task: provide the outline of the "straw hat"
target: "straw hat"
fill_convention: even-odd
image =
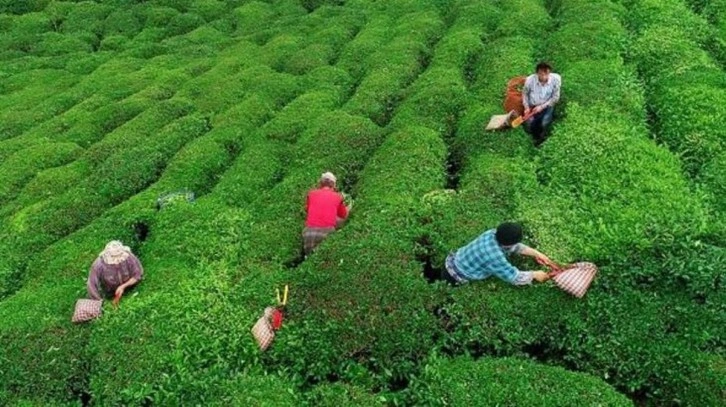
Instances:
[[[131,251],[129,247],[123,245],[120,241],[115,240],[108,243],[100,254],[99,256],[102,258],[103,262],[109,265],[114,265],[122,263],[127,260],[131,253]]]

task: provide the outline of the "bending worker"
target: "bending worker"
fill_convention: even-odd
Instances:
[[[307,257],[328,235],[336,230],[347,218],[352,205],[348,206],[344,205],[344,198],[336,189],[337,180],[333,173],[327,172],[321,176],[318,188],[310,191],[307,196],[306,208],[307,216],[305,227],[303,231],[303,240],[304,252]]]
[[[514,253],[535,258],[542,263],[549,263],[550,259],[544,254],[521,243],[522,237],[522,229],[520,225],[513,223],[503,223],[495,229],[488,230],[472,242],[449,255],[446,260],[446,265],[442,272],[442,279],[454,285],[462,284],[475,280],[483,280],[493,276],[515,285],[528,285],[534,280],[541,282],[548,281],[549,275],[544,271],[520,271],[508,261],[507,255]]]
[[[126,289],[138,283],[143,277],[143,269],[139,260],[131,251],[129,247],[125,246],[119,241],[110,241],[92,265],[89,277],[87,283],[88,294],[91,299],[100,300],[104,297],[114,296],[118,299],[123,295]]]

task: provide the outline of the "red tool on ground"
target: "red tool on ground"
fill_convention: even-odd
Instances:
[[[272,325],[273,329],[278,330],[281,328],[283,322],[284,316],[284,309],[287,303],[289,288],[286,284],[284,288],[284,293],[282,297],[281,297],[279,289],[276,290],[278,304],[277,308],[273,311],[272,320]]]
[[[279,289],[276,289],[277,299],[277,306],[273,307],[267,307],[264,311],[263,316],[259,318],[251,331],[261,350],[263,351],[267,350],[274,340],[275,336],[275,331],[279,330],[282,326],[284,318],[284,310],[287,304],[289,288],[286,284],[282,297]]]

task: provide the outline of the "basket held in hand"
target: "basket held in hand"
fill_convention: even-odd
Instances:
[[[578,262],[559,268],[554,268],[550,275],[555,284],[565,291],[578,298],[582,298],[586,293],[598,271],[597,267],[594,263],[584,262]]]

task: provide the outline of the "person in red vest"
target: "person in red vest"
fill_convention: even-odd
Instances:
[[[341,226],[344,221],[348,216],[352,205],[346,206],[344,202],[344,197],[336,189],[337,178],[331,172],[325,172],[321,177],[319,184],[319,188],[309,191],[307,196],[306,207],[307,217],[303,234],[303,242],[304,252],[306,256],[312,253],[315,248],[331,233]]]

